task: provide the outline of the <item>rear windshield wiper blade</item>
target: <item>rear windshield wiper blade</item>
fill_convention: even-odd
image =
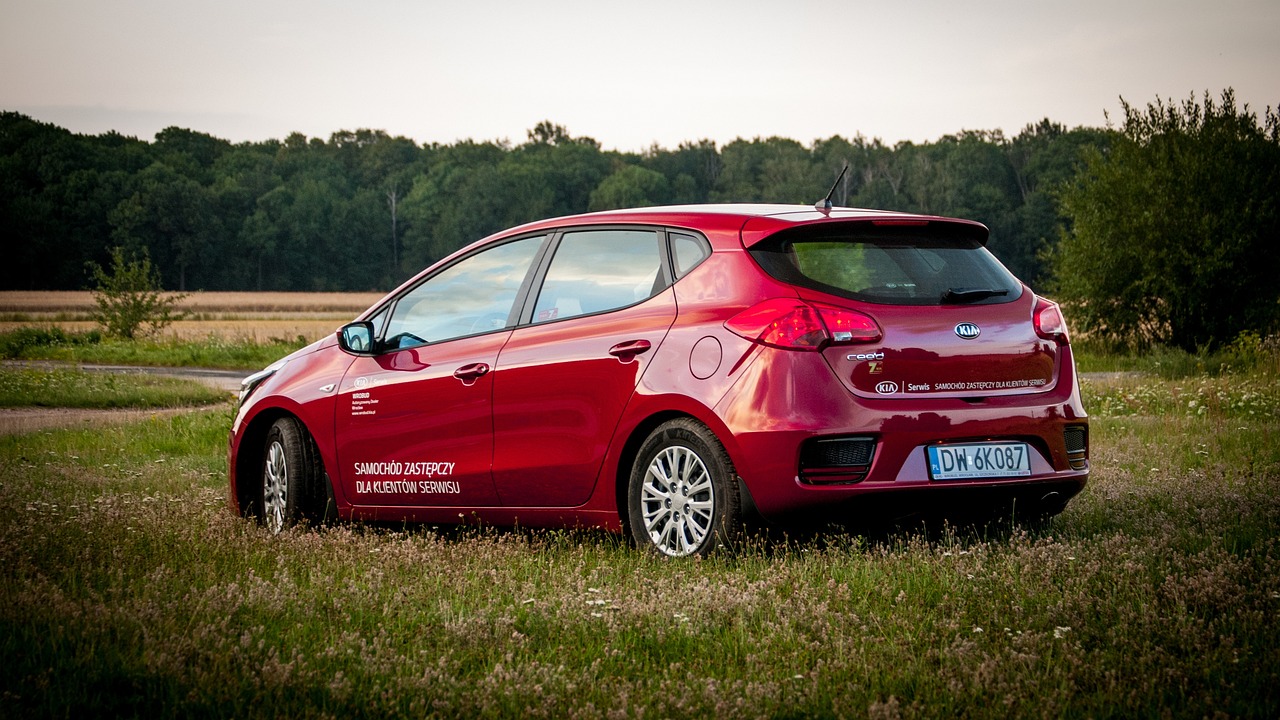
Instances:
[[[940,299],[943,304],[960,304],[974,302],[991,297],[1008,295],[1009,289],[973,288],[950,288],[943,292]]]

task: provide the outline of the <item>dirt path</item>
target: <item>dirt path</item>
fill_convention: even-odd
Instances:
[[[50,429],[85,428],[136,421],[154,417],[166,417],[201,409],[196,407],[141,409],[88,409],[66,408],[0,408],[0,435],[16,435]]]

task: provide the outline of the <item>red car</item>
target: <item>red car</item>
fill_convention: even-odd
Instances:
[[[599,528],[629,533],[637,544],[674,556],[706,553],[732,539],[748,516],[795,525],[990,508],[1052,516],[1083,488],[1088,475],[1088,427],[1063,317],[1058,308],[1015,279],[984,247],[989,231],[973,221],[819,206],[689,206],[602,212],[531,223],[485,238],[426,269],[337,332],[246,378],[230,439],[230,503],[276,531],[305,517]]]

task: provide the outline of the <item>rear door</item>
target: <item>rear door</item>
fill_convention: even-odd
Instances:
[[[550,264],[535,286],[522,320],[528,324],[515,330],[500,353],[494,377],[494,482],[503,505],[522,507],[569,507],[583,504],[590,496],[621,413],[677,315],[662,233],[652,229],[621,228],[570,230],[557,238]]]

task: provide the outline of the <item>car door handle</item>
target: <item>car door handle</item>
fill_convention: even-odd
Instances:
[[[466,385],[472,384],[481,377],[488,373],[491,367],[484,363],[472,363],[459,368],[454,372],[454,376],[462,381]]]
[[[645,352],[651,349],[651,343],[647,340],[641,339],[639,340],[620,343],[610,348],[609,353],[625,363],[631,361],[636,356]]]

